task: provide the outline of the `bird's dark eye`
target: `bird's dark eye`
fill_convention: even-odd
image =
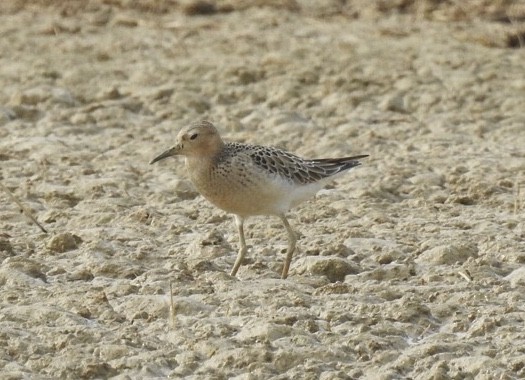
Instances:
[[[190,136],[190,140],[195,140],[197,138],[198,134],[196,133],[195,133]]]

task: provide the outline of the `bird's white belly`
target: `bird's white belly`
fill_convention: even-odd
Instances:
[[[266,177],[262,182],[252,178],[252,182],[236,181],[230,178],[228,181],[220,179],[213,181],[194,181],[194,183],[201,194],[212,203],[225,211],[243,216],[256,215],[276,215],[283,214],[291,208],[313,196],[322,186],[321,184],[299,185],[277,178],[270,180]]]

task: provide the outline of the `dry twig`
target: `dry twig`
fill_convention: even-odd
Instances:
[[[514,186],[516,190],[515,192],[514,207],[514,214],[518,214],[518,213],[521,208],[521,203],[520,194],[521,184],[519,180],[519,177],[518,176],[516,177],[515,186]]]
[[[171,321],[173,326],[175,326],[176,320],[176,315],[174,303],[172,286],[172,282],[170,280],[169,284],[170,290],[170,315]]]
[[[470,274],[467,270],[463,271],[458,271],[458,274],[462,277],[468,282],[472,282],[472,278]]]
[[[21,211],[22,212],[45,233],[47,233],[47,231],[36,219],[32,214],[31,211],[26,208],[9,189],[1,182],[0,181],[0,186],[7,194],[12,201],[17,204]]]

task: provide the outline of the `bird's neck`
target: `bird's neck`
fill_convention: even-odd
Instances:
[[[214,161],[212,157],[206,156],[186,156],[186,168],[190,179],[199,190],[204,184],[208,182],[210,174],[211,173]]]

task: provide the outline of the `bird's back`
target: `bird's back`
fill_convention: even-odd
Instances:
[[[225,149],[217,161],[218,165],[231,161],[239,160],[244,162],[247,165],[252,165],[262,173],[266,173],[269,177],[279,177],[283,180],[288,181],[297,185],[305,185],[315,183],[341,173],[354,167],[360,165],[359,159],[369,156],[363,155],[339,158],[313,159],[305,159],[293,154],[277,148],[271,147],[230,142],[225,144]]]

